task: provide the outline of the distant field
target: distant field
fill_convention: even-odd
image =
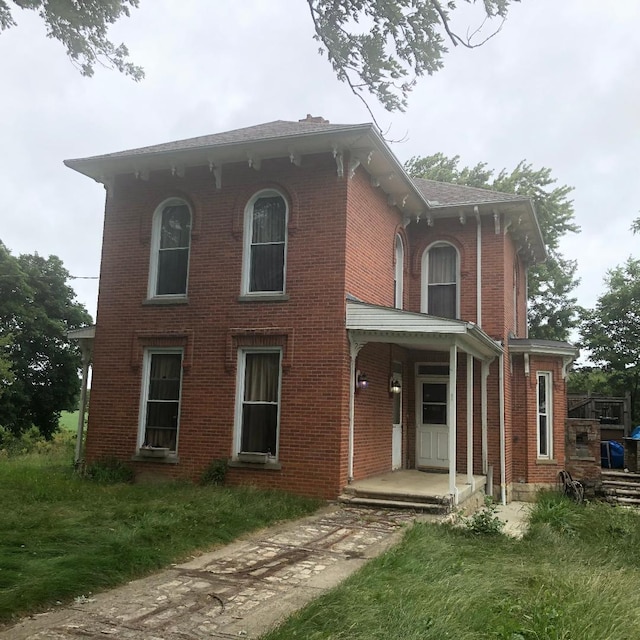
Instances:
[[[61,417],[59,423],[61,430],[75,432],[77,428],[78,417],[79,411],[76,410],[75,412],[62,412]]]

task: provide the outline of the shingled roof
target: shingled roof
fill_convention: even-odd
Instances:
[[[332,124],[326,121],[322,122],[303,120],[298,122],[294,121],[277,120],[270,122],[224,132],[128,150],[84,158],[83,161],[112,158],[120,158],[196,149],[230,146],[243,143],[256,142],[321,133],[328,134],[360,129],[370,129],[372,124]],[[70,159],[69,163],[76,162]]]
[[[498,203],[505,202],[529,200],[522,196],[473,187],[454,184],[419,178],[413,178],[414,184],[429,203],[430,207],[440,207]]]

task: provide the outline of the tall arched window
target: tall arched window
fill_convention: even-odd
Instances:
[[[398,309],[403,309],[403,284],[404,262],[404,248],[402,239],[400,235],[396,233],[395,242],[395,259],[394,282],[394,307]]]
[[[423,255],[422,266],[423,281],[422,298],[422,312],[431,315],[448,318],[459,318],[459,258],[457,249],[453,245],[443,242],[439,242],[430,246]]]
[[[185,296],[187,292],[187,286],[192,218],[190,207],[184,200],[173,198],[163,202],[156,210],[153,217],[149,287],[149,297],[166,296]]]
[[[245,210],[243,285],[243,294],[276,294],[285,292],[286,255],[288,212],[287,200],[276,190],[266,190],[258,193],[251,198]]]

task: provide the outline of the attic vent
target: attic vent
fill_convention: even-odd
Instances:
[[[300,121],[298,122],[318,123],[323,124],[329,124],[329,121],[325,119],[321,116],[312,116],[311,114],[307,114],[306,118],[298,120]]]

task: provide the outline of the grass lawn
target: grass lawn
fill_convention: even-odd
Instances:
[[[480,536],[445,525],[419,524],[408,530],[402,544],[372,562],[340,586],[308,606],[263,640],[319,639],[485,640],[630,640],[640,638],[640,514],[601,504],[577,506],[551,494],[542,497],[533,514],[531,531],[521,542],[501,536]]]
[[[0,620],[7,621],[13,617],[115,585],[151,572],[195,553],[232,540],[241,534],[283,520],[308,514],[318,506],[318,502],[280,493],[254,490],[194,486],[190,484],[170,483],[155,486],[122,484],[105,486],[79,477],[71,471],[72,450],[68,444],[63,448],[47,445],[46,451],[10,458],[0,458],[0,482],[2,501],[0,512]]]
[[[62,412],[59,423],[60,429],[63,431],[69,431],[73,433],[77,433],[77,427],[79,410],[74,411],[76,412]]]

